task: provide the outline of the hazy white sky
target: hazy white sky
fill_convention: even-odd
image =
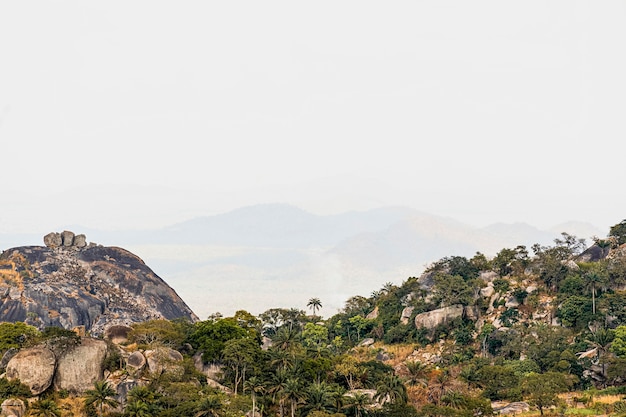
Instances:
[[[622,1],[361,1],[205,1],[0,2],[0,142],[2,185],[0,192],[0,231],[47,231],[68,223],[100,228],[151,227],[254,203],[289,202],[319,214],[389,205],[404,205],[478,225],[501,221],[525,221],[541,227],[576,219],[605,228],[626,218],[623,165],[626,127],[626,4]]]

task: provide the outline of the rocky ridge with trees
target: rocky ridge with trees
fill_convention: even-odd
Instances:
[[[0,323],[0,350],[6,354],[0,364],[7,369],[0,381],[0,397],[4,410],[19,408],[34,415],[203,416],[358,416],[468,416],[516,413],[533,409],[539,414],[562,414],[582,404],[589,414],[624,414],[626,402],[620,398],[607,405],[596,400],[601,393],[626,394],[626,220],[612,227],[606,238],[596,238],[588,249],[583,240],[565,233],[550,246],[504,248],[491,258],[479,253],[472,257],[450,256],[433,263],[422,276],[408,278],[398,286],[389,282],[369,296],[352,296],[341,311],[327,319],[316,315],[324,300],[314,297],[307,304],[311,314],[299,309],[272,308],[257,316],[242,310],[227,318],[217,313],[202,321],[187,318],[138,320],[125,326],[115,324],[105,328],[97,342],[107,347],[97,371],[102,372],[81,387],[34,384],[27,377],[34,373],[33,367],[19,374],[19,357],[48,348],[60,369],[63,357],[71,356],[92,338],[70,336],[66,330],[48,326],[40,329],[21,322]]]

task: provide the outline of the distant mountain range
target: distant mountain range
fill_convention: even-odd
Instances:
[[[71,226],[73,231],[86,234],[89,241],[128,249],[140,256],[158,274],[168,282],[201,318],[217,311],[229,316],[237,309],[246,309],[255,314],[273,307],[294,307],[304,309],[309,298],[318,297],[322,300],[326,314],[333,314],[352,295],[368,295],[388,281],[399,283],[411,276],[419,275],[428,263],[450,255],[471,257],[478,251],[492,257],[502,248],[520,245],[549,244],[563,231],[587,239],[593,236],[605,236],[608,231],[601,231],[588,223],[568,222],[543,231],[524,223],[505,224],[500,223],[481,228],[472,227],[454,220],[402,207],[389,207],[360,212],[348,212],[336,215],[318,216],[284,203],[244,207],[224,214],[197,218],[157,230],[108,232]],[[0,248],[42,243],[42,236],[0,234]]]

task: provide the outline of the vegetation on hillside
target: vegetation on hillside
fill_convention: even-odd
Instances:
[[[128,337],[127,351],[168,347],[184,354],[183,371],[146,376],[142,384],[130,391],[124,403],[118,406],[109,385],[102,380],[82,399],[86,415],[163,416],[344,416],[455,416],[493,415],[495,402],[526,401],[540,413],[563,413],[577,402],[592,405],[599,392],[626,393],[626,220],[612,227],[607,238],[595,238],[593,246],[587,250],[583,240],[564,233],[550,246],[503,248],[491,259],[478,252],[473,257],[449,256],[434,262],[421,277],[410,277],[398,286],[389,282],[369,296],[352,296],[340,312],[324,320],[316,314],[324,301],[313,297],[306,306],[312,314],[296,308],[273,308],[257,316],[239,310],[232,318],[216,314],[201,322],[154,320],[135,324]],[[0,352],[50,340],[65,350],[76,342],[59,328],[40,332],[22,323],[1,323],[0,328]],[[414,323],[419,314],[461,305],[465,314],[430,327],[417,327]],[[63,415],[61,392],[50,392],[29,406],[33,415]],[[18,383],[0,378],[0,398],[29,396]],[[220,367],[212,382],[195,369],[194,360]],[[104,365],[109,372],[128,373],[119,357],[111,356]],[[626,403],[620,400],[609,407],[596,404],[599,413],[625,413]]]

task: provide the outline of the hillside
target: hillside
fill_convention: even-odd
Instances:
[[[0,349],[10,355],[6,364],[8,382],[1,382],[25,399],[30,394],[43,393],[57,405],[60,386],[74,398],[90,399],[89,385],[104,383],[118,402],[107,407],[112,414],[134,415],[141,406],[146,416],[200,415],[210,408],[215,415],[240,416],[257,409],[270,416],[353,417],[364,416],[459,417],[527,412],[570,414],[582,406],[586,415],[622,415],[626,402],[612,395],[626,392],[626,220],[612,227],[605,238],[599,238],[588,248],[583,240],[564,232],[549,245],[503,247],[490,257],[478,252],[471,257],[449,255],[434,262],[419,276],[409,277],[400,284],[387,283],[368,297],[352,295],[339,312],[325,319],[317,315],[325,300],[311,297],[306,305],[311,314],[293,304],[290,308],[271,308],[257,315],[239,309],[231,318],[215,314],[204,321],[176,320],[151,320],[107,328],[104,334],[109,343],[84,339],[74,343],[72,337],[44,325],[43,332],[20,323],[0,325]],[[92,367],[88,382],[56,375],[56,368],[75,376],[77,367],[66,365],[93,358],[98,350],[102,367]],[[23,392],[10,384],[23,379],[29,382]],[[90,411],[72,403],[80,416]],[[31,375],[51,375],[45,383]],[[44,407],[40,400],[31,407]]]
[[[75,236],[70,231],[59,234],[46,235],[47,246],[17,247],[5,250],[0,256],[0,317],[3,321],[24,322],[38,327],[57,326],[69,329],[82,325],[93,334],[102,334],[105,327],[114,324],[128,324],[156,318],[173,319],[181,317],[192,320],[198,319],[176,292],[151,270],[140,258],[128,251],[117,247],[107,247],[86,243],[84,235]]]

